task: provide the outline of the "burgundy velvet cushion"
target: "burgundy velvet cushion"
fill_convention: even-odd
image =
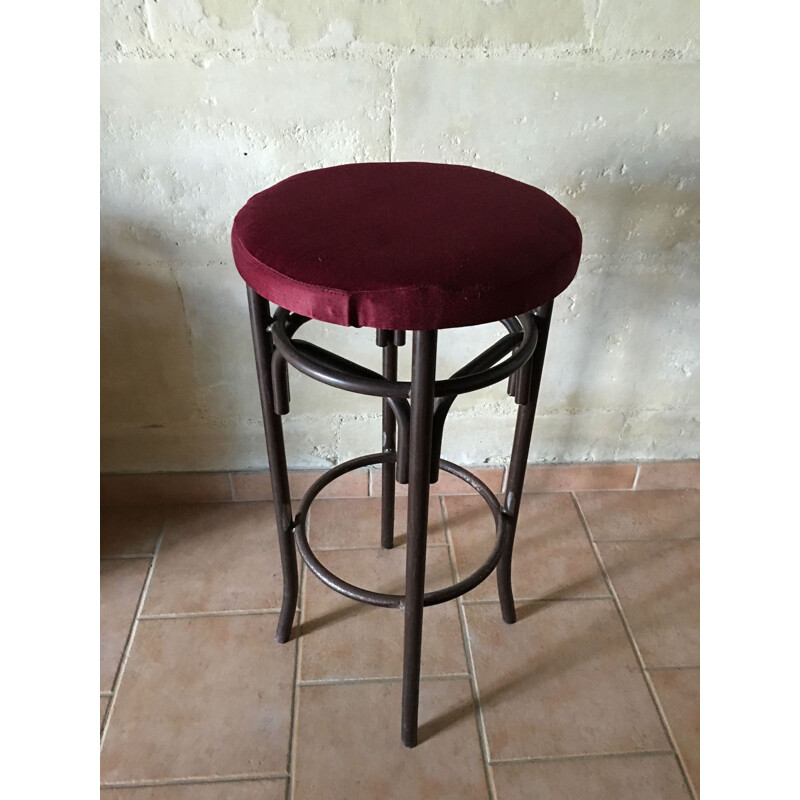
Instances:
[[[480,324],[525,312],[551,300],[568,286],[576,273],[581,251],[582,236],[575,218],[553,198],[537,188],[491,172],[470,167],[429,163],[404,162],[348,164],[297,174],[252,197],[236,216],[231,237],[236,266],[249,287],[274,303],[315,319],[343,325],[408,330],[425,330]]]

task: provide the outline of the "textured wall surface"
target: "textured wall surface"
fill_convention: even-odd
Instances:
[[[574,461],[697,457],[699,444],[699,292],[698,1],[692,0],[447,0],[103,0],[101,10],[101,112],[102,468],[106,471],[241,469],[266,467],[244,287],[232,263],[228,235],[234,214],[250,195],[298,171],[356,161],[425,160],[473,165],[503,173],[549,191],[576,215],[584,232],[584,256],[576,280],[556,302],[531,461]],[[379,401],[329,389],[293,373],[293,409],[285,424],[291,467],[322,466],[380,448]],[[510,448],[515,407],[499,386],[458,399],[445,430],[445,456],[466,464],[503,462]],[[457,369],[502,332],[498,325],[442,333],[439,375]],[[315,340],[378,368],[380,357],[372,332],[317,324]],[[400,366],[407,373],[410,347],[405,347]]]

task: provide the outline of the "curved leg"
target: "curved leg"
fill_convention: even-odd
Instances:
[[[511,582],[511,568],[513,544],[518,519],[520,498],[522,493],[536,407],[552,311],[552,302],[538,308],[533,313],[538,329],[538,342],[529,364],[520,368],[513,386],[519,405],[505,494],[503,516],[504,524],[510,528],[507,548],[501,557],[497,570],[498,591],[503,621],[510,624],[516,622],[516,613]]]
[[[409,445],[409,480],[406,564],[404,650],[401,736],[405,747],[415,747],[418,739],[418,713],[420,666],[429,496],[437,331],[415,331],[413,337],[410,438]]]
[[[283,575],[283,599],[276,632],[276,641],[283,643],[289,640],[296,611],[298,590],[298,579],[296,553],[293,537],[293,523],[283,434],[281,418],[275,411],[275,396],[271,366],[273,351],[272,338],[268,328],[272,321],[268,302],[248,287],[248,298],[257,372],[266,439],[271,480]]]

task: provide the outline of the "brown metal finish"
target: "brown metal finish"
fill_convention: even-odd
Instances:
[[[313,501],[323,488],[347,472],[364,467],[388,463],[394,458],[394,454],[376,453],[349,460],[329,470],[314,482],[302,499],[294,524],[295,541],[299,553],[313,574],[330,588],[352,599],[378,606],[393,608],[404,608],[405,595],[382,593],[366,589],[347,582],[334,574],[320,562],[309,545],[306,526],[307,515]],[[451,585],[424,594],[424,607],[434,605],[454,599],[475,588],[493,572],[507,545],[508,529],[502,507],[491,489],[466,469],[442,459],[440,468],[469,484],[486,502],[494,521],[496,536],[494,547],[484,563],[466,577]]]
[[[511,582],[511,567],[514,538],[519,514],[519,504],[523,488],[532,431],[548,337],[553,303],[545,305],[530,313],[538,329],[538,342],[530,364],[521,369],[516,388],[518,397],[525,396],[527,401],[518,407],[518,411],[511,457],[508,471],[504,505],[504,514],[508,531],[506,549],[501,558],[497,570],[498,591],[503,619],[508,624],[516,622],[516,613]],[[527,386],[521,387],[522,380],[527,381]]]
[[[298,586],[297,563],[292,531],[293,522],[281,417],[275,412],[275,397],[271,367],[273,345],[269,327],[272,321],[268,302],[248,287],[248,301],[259,388],[265,432],[283,576],[283,596],[276,634],[277,642],[284,643],[290,639],[297,604]]]
[[[392,549],[393,541],[395,514],[395,461],[387,461],[382,466],[381,546],[385,549]],[[384,344],[378,343],[383,349],[382,355],[383,365],[383,377],[390,381],[397,381],[397,348],[392,330],[380,332],[385,334]],[[396,420],[388,399],[383,397],[382,404],[383,426],[383,453],[394,454],[396,450]]]
[[[508,334],[451,376],[451,380],[480,371],[486,370],[493,365],[513,348],[513,338]],[[443,437],[443,429],[447,414],[457,396],[455,394],[448,397],[438,397],[435,402],[434,415],[432,465],[431,483],[438,482],[438,467]],[[538,334],[534,328],[534,333],[531,339],[535,348]]]
[[[293,340],[292,315],[285,309],[278,308],[271,329],[275,348],[281,352],[286,361],[306,375],[329,385],[348,391],[372,396],[408,399],[411,389],[411,383],[407,381],[388,381],[380,375],[340,356],[301,340]],[[519,317],[500,321],[512,332],[509,341],[509,351],[516,347],[512,355],[504,361],[488,368],[453,378],[434,382],[434,397],[445,397],[481,389],[509,376],[529,359],[536,345],[536,328],[528,313]]]
[[[274,396],[274,400],[273,404],[275,413],[279,415],[285,415],[289,413],[290,401],[290,391],[288,371],[288,366],[285,359],[279,351],[273,350],[271,369],[272,384]]]
[[[377,330],[376,342],[383,350],[382,375],[306,341],[292,338],[310,318],[278,308],[273,318],[267,301],[248,288],[248,297],[284,579],[283,600],[276,637],[282,643],[290,638],[297,601],[297,568],[295,546],[311,571],[329,587],[357,601],[403,610],[405,619],[401,740],[408,748],[417,744],[419,685],[423,608],[454,599],[472,589],[496,570],[502,618],[510,624],[516,619],[511,581],[511,559],[552,310],[552,302],[526,314],[500,321],[508,333],[446,380],[435,381],[437,331],[413,331],[412,381],[397,381],[397,348],[405,343],[405,331]],[[381,464],[382,480],[381,545],[392,548],[395,518],[395,483],[409,483],[405,595],[379,593],[348,583],[329,571],[312,552],[307,539],[306,522],[311,503],[327,484],[350,470]],[[383,452],[352,459],[331,469],[314,482],[301,501],[296,519],[292,519],[281,416],[289,411],[288,363],[318,381],[350,391],[383,398]],[[426,593],[424,589],[430,483],[437,481],[440,468],[464,480],[482,496],[494,517],[495,543],[486,561],[470,575],[447,587]],[[505,378],[519,407],[503,505],[491,490],[470,472],[440,458],[444,423],[457,394],[479,389]]]
[[[406,748],[417,745],[419,684],[423,613],[431,452],[437,336],[437,331],[413,331],[411,397],[411,418],[409,442],[409,483],[407,529],[403,682],[401,738]]]

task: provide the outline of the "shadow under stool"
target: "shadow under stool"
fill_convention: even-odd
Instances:
[[[409,748],[417,744],[421,642],[424,607],[454,599],[483,582],[495,569],[503,621],[513,623],[516,618],[511,582],[512,551],[554,298],[572,282],[580,259],[582,236],[574,216],[544,191],[495,173],[470,167],[430,163],[398,162],[351,164],[299,173],[250,198],[233,223],[232,242],[235,265],[246,283],[283,572],[283,598],[276,636],[280,643],[290,639],[298,594],[297,552],[323,583],[354,600],[404,611],[404,652],[401,738]],[[382,474],[381,544],[392,548],[396,483],[408,485],[405,594],[387,594],[352,585],[328,571],[309,547],[305,524],[311,502],[327,484],[349,471],[380,463]],[[348,391],[383,398],[383,444],[380,452],[349,460],[328,471],[310,487],[293,516],[281,419],[290,407],[288,365],[323,383]],[[495,521],[496,537],[490,556],[480,568],[451,586],[426,593],[424,589],[430,484],[437,481],[441,469],[468,483],[485,501]],[[456,396],[505,380],[518,408],[503,504],[482,481],[463,468],[441,458],[443,426]],[[383,357],[381,374],[296,336],[301,327],[314,320],[345,326],[374,328]],[[437,334],[442,329],[499,322],[507,333],[446,380],[436,380]],[[412,339],[411,381],[397,380],[397,349],[405,344],[407,331]]]

